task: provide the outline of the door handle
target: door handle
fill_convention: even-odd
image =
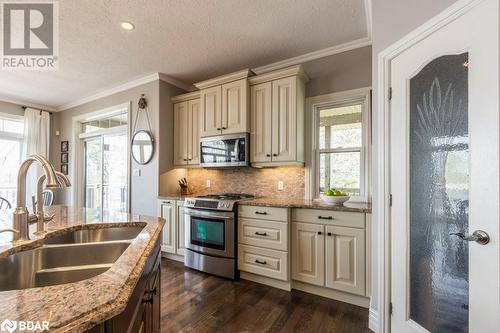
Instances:
[[[450,233],[450,235],[459,237],[461,240],[468,241],[474,241],[478,243],[478,244],[485,245],[489,243],[490,239],[489,235],[485,232],[481,230],[475,230],[472,235],[466,235],[465,233],[461,232]]]

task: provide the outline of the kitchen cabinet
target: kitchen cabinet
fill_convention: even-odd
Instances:
[[[325,249],[324,226],[320,225],[305,223],[292,223],[292,279],[318,285],[324,285],[325,278],[324,269]]]
[[[123,312],[116,316],[98,325],[87,331],[93,333],[101,332],[112,333],[160,333],[161,307],[161,266],[160,241],[158,241],[154,247],[151,255],[145,265],[143,272],[134,289]]]
[[[251,145],[252,156],[251,160],[253,166],[304,165],[304,119],[305,97],[305,84],[308,79],[301,66],[293,67],[249,78],[250,85]]]
[[[205,137],[249,132],[249,125],[250,127],[248,102],[249,87],[247,77],[252,73],[248,70],[245,70],[233,73],[198,83],[194,85],[200,89],[200,115],[201,129],[200,136]]]
[[[326,287],[361,295],[365,295],[365,231],[360,229],[332,226],[326,226],[326,246],[325,257],[326,279]]]
[[[292,276],[294,280],[359,295],[366,296],[366,269],[367,265],[365,227],[365,214],[308,209],[294,209],[292,219]]]
[[[185,229],[184,220],[184,211],[185,209],[183,200],[167,200],[161,199],[158,201],[159,211],[159,216],[164,218],[166,221],[163,231],[163,236],[161,250],[171,259],[182,261],[184,256],[185,248],[184,227]]]
[[[163,233],[161,249],[164,252],[172,253],[176,254],[176,220],[175,201],[171,200],[162,200],[160,203],[159,213],[160,217],[164,218],[166,222],[163,228]]]
[[[200,103],[199,92],[181,95],[173,98],[174,106],[174,166],[197,166],[200,162],[199,152],[200,130]]]

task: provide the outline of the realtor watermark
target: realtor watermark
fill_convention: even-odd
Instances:
[[[13,321],[6,319],[0,323],[0,332],[7,332],[11,333],[16,332],[37,332],[48,331],[49,327],[49,321]]]
[[[59,45],[59,13],[58,2],[54,1],[38,0],[30,1],[0,1],[1,15],[0,33],[1,43],[0,66],[0,70],[53,70],[58,69]]]

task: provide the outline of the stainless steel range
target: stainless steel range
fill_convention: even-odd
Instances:
[[[184,258],[184,262],[185,266],[205,272],[224,277],[233,279],[237,279],[239,275],[237,268],[237,202],[239,201],[253,198],[254,195],[234,193],[223,193],[190,198],[186,198],[184,203],[185,207],[185,242],[186,250]]]

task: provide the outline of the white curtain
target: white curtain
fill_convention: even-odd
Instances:
[[[50,131],[50,115],[48,112],[30,108],[26,108],[25,112],[24,125],[23,153],[25,157],[35,154],[40,154],[49,159]],[[31,196],[36,194],[36,185],[38,177],[42,175],[42,169],[39,167],[31,167],[27,177],[27,187],[26,192],[27,206],[31,208]]]

